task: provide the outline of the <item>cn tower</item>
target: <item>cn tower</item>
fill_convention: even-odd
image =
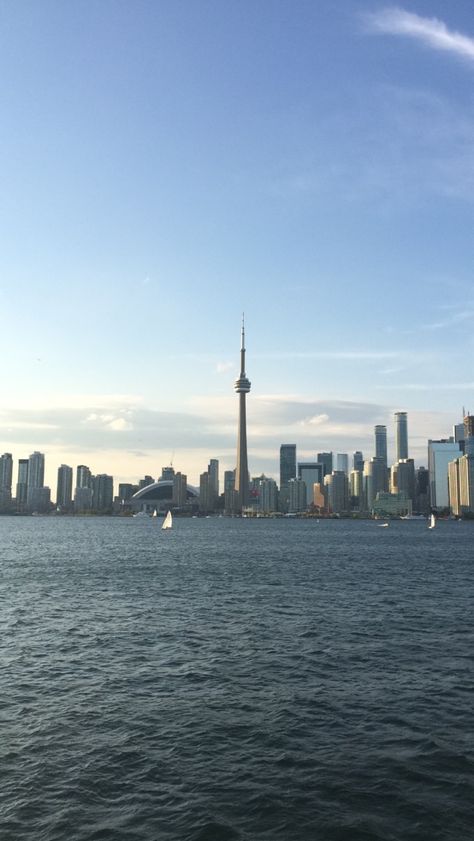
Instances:
[[[241,355],[240,376],[235,382],[235,390],[239,395],[239,418],[237,448],[237,462],[235,476],[236,508],[241,511],[248,503],[249,491],[249,480],[247,446],[246,419],[246,395],[250,390],[251,384],[246,376],[245,369],[245,341],[244,318],[242,315],[241,342]]]

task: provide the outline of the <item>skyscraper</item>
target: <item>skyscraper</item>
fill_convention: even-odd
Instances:
[[[344,472],[348,477],[349,471],[349,458],[347,453],[337,453],[336,455],[335,470],[339,472]]]
[[[13,463],[12,454],[8,453],[4,453],[0,458],[0,511],[9,511],[11,506],[11,495],[12,483]]]
[[[237,460],[235,478],[236,504],[237,513],[248,504],[249,490],[249,480],[247,446],[246,417],[246,394],[250,392],[251,384],[246,376],[245,369],[245,343],[244,320],[242,317],[241,340],[241,355],[240,376],[235,382],[235,390],[239,395],[239,417],[237,447]]]
[[[387,429],[385,425],[377,425],[374,427],[375,439],[375,457],[383,460],[387,469]]]
[[[280,447],[280,488],[287,484],[290,479],[296,478],[296,444],[282,444]]]
[[[26,509],[27,499],[28,473],[29,463],[29,459],[19,459],[18,466],[18,479],[16,487],[16,508],[19,513],[24,513]]]
[[[317,454],[317,461],[322,464],[323,464],[324,474],[325,475],[331,474],[333,469],[333,452],[321,452]]]
[[[408,439],[407,416],[407,412],[395,412],[396,434],[396,461],[404,459],[408,459]]]
[[[72,504],[72,490],[73,472],[72,467],[62,464],[58,469],[56,504],[62,511],[70,509]]]
[[[364,467],[364,459],[362,451],[354,451],[353,456],[353,471],[363,471]]]
[[[44,454],[36,451],[30,455],[29,461],[27,485],[27,507],[30,512],[43,512],[48,509],[50,502],[50,489],[44,487],[44,477],[45,461]]]

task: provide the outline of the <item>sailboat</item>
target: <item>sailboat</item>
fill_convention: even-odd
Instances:
[[[162,524],[162,529],[171,529],[172,527],[172,516],[171,511],[168,511],[164,520]]]
[[[157,513],[157,509],[155,508],[153,512],[152,517],[155,518],[158,516]]]
[[[430,529],[431,529],[435,528],[436,524],[436,519],[434,514],[432,512],[430,519],[430,523],[428,527]]]

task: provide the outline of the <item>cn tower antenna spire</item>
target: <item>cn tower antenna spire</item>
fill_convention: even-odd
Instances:
[[[250,391],[251,385],[245,373],[245,335],[244,314],[242,314],[241,339],[241,357],[240,374],[235,383],[235,390],[239,396],[239,423],[237,445],[237,462],[235,476],[236,505],[240,512],[248,505],[249,485],[249,479],[247,449],[246,416],[246,395]]]

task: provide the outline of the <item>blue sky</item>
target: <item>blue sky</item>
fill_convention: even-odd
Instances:
[[[411,453],[425,463],[426,438],[449,434],[464,405],[474,411],[473,345],[474,31],[471,0],[392,5],[372,0],[225,2],[0,2],[0,350],[3,361],[0,412],[0,449],[21,458],[38,448],[47,455],[47,478],[54,487],[58,463],[83,463],[127,481],[159,470],[171,460],[195,482],[211,456],[220,458],[223,468],[234,467],[237,403],[232,387],[238,364],[240,313],[246,311],[248,374],[253,384],[248,404],[250,470],[275,475],[280,442],[296,442],[302,458],[325,449],[373,454],[373,424],[386,422],[393,439],[393,411],[408,410]]]

